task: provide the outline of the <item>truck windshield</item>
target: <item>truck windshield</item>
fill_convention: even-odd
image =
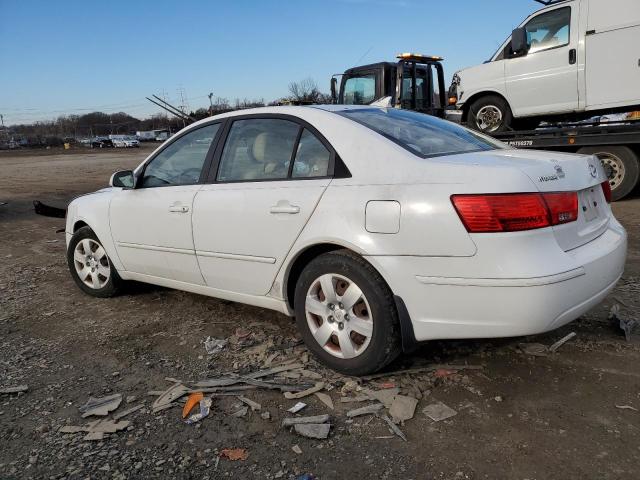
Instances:
[[[344,85],[343,94],[343,104],[349,104],[364,105],[373,102],[375,99],[376,85],[375,74],[362,74],[364,75],[353,76],[347,79]]]
[[[335,112],[361,124],[382,135],[415,154],[424,158],[474,152],[509,148],[505,144],[478,133],[429,115],[391,108],[387,109],[381,108],[355,108]]]

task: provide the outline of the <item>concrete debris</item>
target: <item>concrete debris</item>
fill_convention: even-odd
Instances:
[[[317,382],[315,386],[297,393],[291,392],[284,392],[284,397],[287,399],[300,399],[318,392],[323,389],[325,385],[324,382]]]
[[[294,406],[287,410],[288,412],[292,413],[296,413],[300,411],[306,407],[307,406],[306,404],[302,402],[299,402],[294,405]]]
[[[83,406],[79,407],[79,411],[82,412],[82,417],[85,418],[91,416],[106,416],[110,412],[118,408],[118,407],[122,401],[122,394],[115,394],[113,395],[97,398],[90,397],[86,403]]]
[[[287,371],[295,370],[303,368],[303,364],[299,363],[293,363],[291,364],[278,366],[252,373],[244,376],[246,378],[256,379],[282,372]]]
[[[302,377],[317,380],[323,379],[322,375],[316,372],[311,371],[309,370],[303,369],[299,371],[299,373]]]
[[[287,418],[283,419],[282,424],[283,427],[287,427],[292,426],[298,424],[313,424],[326,423],[330,418],[328,414],[323,415],[304,417]]]
[[[246,449],[238,448],[231,449],[227,448],[220,451],[220,456],[228,459],[232,461],[242,460],[246,460],[248,457],[248,453]]]
[[[361,396],[351,397],[341,397],[340,400],[341,403],[357,403],[366,401],[370,401],[370,397],[365,395],[359,395]]]
[[[227,343],[227,340],[223,339],[218,339],[208,336],[203,343],[205,350],[208,355],[214,355],[219,353],[223,350]]]
[[[260,411],[262,406],[258,403],[247,398],[242,396],[238,396],[237,398],[244,403],[250,407],[252,411]]]
[[[549,347],[549,352],[554,353],[556,351],[563,345],[570,340],[577,336],[576,332],[572,332],[567,335],[556,342]]]
[[[261,413],[261,418],[265,420],[269,420],[271,419],[271,415],[269,411],[266,411]]]
[[[324,393],[317,392],[316,391],[315,396],[330,409],[333,410],[334,408],[333,400],[332,399],[329,395]]]
[[[25,392],[29,389],[27,385],[17,385],[19,386],[9,387],[0,387],[0,394],[11,394],[16,393]]]
[[[389,411],[389,413],[394,423],[400,423],[413,418],[418,401],[418,400],[412,397],[401,395],[397,395],[394,399]]]
[[[84,426],[76,426],[68,425],[61,427],[58,431],[61,433],[70,433],[68,434],[83,432],[87,432],[87,435],[82,439],[88,441],[96,441],[104,439],[104,434],[109,433],[115,433],[125,429],[130,425],[129,421],[114,422],[113,420],[106,419],[102,419],[91,422]]]
[[[422,410],[424,414],[436,422],[444,420],[457,415],[457,412],[453,409],[441,402],[439,402],[429,405]]]
[[[631,336],[636,327],[638,326],[639,322],[631,319],[623,318],[620,313],[620,305],[616,304],[612,306],[609,314],[609,318],[612,322],[615,328],[619,328],[624,334],[627,342],[631,342]]]
[[[136,406],[123,411],[115,414],[114,414],[112,419],[117,420],[137,411],[143,408],[145,404],[140,404]]]
[[[104,433],[102,432],[89,432],[83,439],[83,440],[88,441],[99,441],[104,439]]]
[[[189,389],[184,385],[180,383],[175,383],[161,394],[152,404],[153,413],[156,413],[160,411],[170,407],[177,400],[189,392]]]
[[[392,404],[394,399],[399,393],[400,389],[396,387],[382,390],[375,390],[364,389],[363,392],[366,395],[372,400],[376,400],[382,403],[386,408],[390,408]]]
[[[363,415],[374,414],[378,412],[385,407],[383,406],[385,405],[378,403],[348,411],[346,415],[348,418],[352,418]]]
[[[378,416],[387,423],[392,432],[406,442],[407,440],[406,436],[404,434],[393,422],[386,414],[382,414]]]
[[[331,426],[332,425],[325,423],[321,424],[298,424],[294,425],[295,432],[302,436],[309,438],[316,439],[325,439],[328,437]]]
[[[617,409],[630,410],[638,412],[639,410],[636,408],[632,406],[628,405],[615,405]]]
[[[433,372],[441,369],[450,370],[480,370],[484,368],[482,365],[430,365],[423,367],[418,367],[390,372],[378,373],[366,376],[360,377],[360,381],[367,381],[379,378],[395,376],[400,375]]]
[[[243,406],[236,411],[231,414],[231,416],[237,418],[241,418],[247,415],[249,408],[248,406]]]
[[[205,397],[199,401],[200,408],[200,412],[190,416],[186,421],[184,422],[188,424],[192,424],[200,421],[209,415],[210,411],[210,407],[212,406],[212,397]]]
[[[518,346],[522,352],[522,353],[533,356],[537,356],[541,357],[548,356],[548,346],[538,343],[519,343]]]
[[[302,454],[302,451],[298,444],[292,446],[292,451],[297,454],[299,455]]]

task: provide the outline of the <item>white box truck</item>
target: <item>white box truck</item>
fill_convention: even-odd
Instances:
[[[491,133],[517,128],[535,127],[543,120],[578,120],[601,114],[640,109],[640,0],[535,0],[547,6],[528,17],[517,27],[488,62],[455,72],[450,99],[462,113],[462,121],[475,129]]]

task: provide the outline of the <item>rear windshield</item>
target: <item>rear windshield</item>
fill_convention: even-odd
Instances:
[[[336,113],[359,123],[388,138],[413,153],[424,158],[474,152],[508,148],[505,144],[447,121],[425,114],[391,108],[365,108],[343,110]]]

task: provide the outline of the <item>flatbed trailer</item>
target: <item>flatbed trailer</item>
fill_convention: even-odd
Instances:
[[[634,120],[565,124],[539,128],[535,130],[521,131],[510,131],[492,134],[493,137],[517,148],[563,151],[584,154],[594,154],[601,159],[611,183],[613,199],[619,200],[630,194],[635,188],[640,187],[640,119]]]

